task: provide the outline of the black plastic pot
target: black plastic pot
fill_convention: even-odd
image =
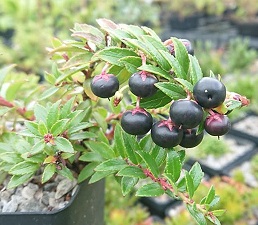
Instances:
[[[236,22],[236,26],[239,34],[245,36],[258,37],[258,22],[256,21],[252,21],[248,22]]]
[[[89,184],[85,182],[80,185],[70,201],[66,207],[60,210],[52,212],[48,212],[26,213],[22,212],[10,213],[0,213],[0,225],[64,225],[104,225],[104,180],[98,182],[93,184]]]

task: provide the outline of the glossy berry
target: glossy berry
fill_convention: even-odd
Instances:
[[[112,74],[102,74],[95,76],[92,80],[91,85],[91,89],[94,94],[99,97],[104,98],[109,98],[113,96],[119,88],[119,82],[117,78],[117,77]]]
[[[153,119],[150,113],[143,109],[139,108],[135,108],[135,109],[124,112],[121,119],[121,125],[124,131],[129,134],[136,135],[143,135],[147,133],[151,128],[153,123]]]
[[[180,141],[180,146],[184,147],[185,148],[191,148],[195,147],[200,144],[203,139],[204,133],[205,132],[202,132],[198,134],[196,134],[197,130],[197,128],[192,128],[194,129],[188,129],[183,131],[183,137],[181,143]]]
[[[171,148],[177,146],[181,142],[183,134],[183,131],[177,127],[172,124],[171,121],[165,120],[163,121],[159,121],[154,124],[151,129],[151,136],[154,143],[161,147],[166,148]]]
[[[185,46],[188,53],[189,54],[194,55],[194,50],[191,42],[187,39],[179,39]],[[168,49],[171,55],[175,56],[175,52],[174,45],[173,43],[169,43],[171,44],[167,45],[167,49]]]
[[[170,107],[170,117],[173,122],[178,126],[184,129],[190,129],[195,127],[199,125],[203,118],[203,109],[195,102],[191,100],[178,100],[174,102],[173,102],[171,106]]]
[[[198,104],[207,109],[215,108],[221,105],[224,101],[226,97],[226,88],[224,84],[215,78],[208,77],[204,77],[198,81],[195,85],[193,90],[193,94],[195,99],[198,103]]]
[[[157,78],[153,75],[145,71],[140,71],[142,72],[137,72],[132,75],[129,80],[129,87],[131,92],[135,95],[143,98],[152,96],[157,90],[157,89],[154,84],[158,82]]]
[[[204,127],[206,132],[211,135],[214,136],[220,136],[225,134],[230,130],[231,126],[231,124],[229,118],[225,115],[220,114],[216,113],[213,114],[208,116],[205,121]]]

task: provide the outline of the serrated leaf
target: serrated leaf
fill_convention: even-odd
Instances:
[[[52,126],[50,129],[50,133],[54,136],[56,136],[63,133],[66,130],[68,121],[70,120],[68,119],[63,119],[56,121]]]
[[[69,114],[69,118],[71,119],[69,123],[69,128],[79,125],[86,115],[87,114],[87,110],[88,110],[90,109],[86,109],[84,110],[77,110]]]
[[[31,121],[25,121],[24,123],[27,129],[33,134],[37,136],[41,136],[40,135],[38,128],[38,123]]]
[[[54,86],[52,87],[47,89],[39,96],[39,100],[41,101],[46,99],[55,94],[59,89],[58,87]],[[52,82],[51,80],[51,84],[53,82],[54,84],[55,80],[53,80]]]
[[[138,70],[146,71],[151,73],[154,74],[155,74],[169,80],[173,79],[172,78],[172,77],[168,72],[164,70],[159,67],[153,65],[147,64],[145,65],[143,65],[138,68]]]
[[[181,99],[186,97],[186,93],[182,87],[181,85],[178,85],[174,83],[168,82],[159,82],[154,85],[169,97],[174,100],[176,100]]]
[[[136,38],[140,36],[145,34],[144,30],[140,28],[141,27],[135,25],[119,24],[119,27],[124,30],[131,35]]]
[[[38,132],[43,136],[48,133],[48,129],[46,125],[43,121],[39,121],[38,126]]]
[[[50,130],[53,125],[58,121],[60,115],[59,113],[59,109],[60,101],[59,101],[55,103],[50,107],[49,111],[48,109],[47,118],[47,122],[46,124],[48,129]]]
[[[138,71],[138,67],[140,67],[142,63],[142,62],[141,58],[137,56],[138,57],[134,56],[126,56],[128,57],[124,57],[120,59],[120,62],[123,63],[123,64],[128,72],[131,74],[132,74]]]
[[[123,63],[119,60],[122,58],[129,56],[133,56],[137,57],[137,54],[133,51],[129,49],[123,48],[114,47],[111,47],[98,51],[94,57],[98,58],[110,63],[111,64],[119,66],[123,66]]]
[[[69,136],[69,140],[83,140],[92,138],[96,138],[97,136],[97,134],[92,132],[85,131],[85,132],[76,133],[72,134]]]
[[[188,53],[185,46],[180,40],[176,38],[172,38],[173,43],[175,51],[175,56],[181,66],[184,71],[185,74],[187,75],[189,69],[189,65],[190,61],[188,55]],[[189,80],[186,76],[182,78],[186,80],[190,81]]]
[[[209,191],[207,195],[204,203],[209,205],[214,199],[215,197],[215,190],[213,186],[212,185],[210,189],[209,190]]]
[[[7,83],[9,84],[7,89],[5,91],[5,95],[3,95],[6,99],[7,100],[11,102],[15,100],[16,96],[17,93],[24,83],[24,81],[18,81],[14,82]],[[6,82],[5,84],[7,84]]]
[[[2,85],[6,77],[11,70],[16,66],[15,64],[11,64],[11,65],[6,66],[0,69],[0,86]]]
[[[89,141],[85,142],[86,145],[91,151],[99,153],[104,159],[111,159],[115,157],[115,155],[112,148],[111,149],[110,145],[105,144],[107,143],[93,141]]]
[[[189,172],[189,173],[193,180],[194,191],[196,191],[200,184],[204,176],[204,172],[203,172],[199,163],[197,161],[192,167]]]
[[[44,121],[42,122],[46,123],[47,113],[47,111],[45,107],[41,105],[37,104],[36,104],[34,108],[34,114],[36,118],[36,121]]]
[[[95,162],[90,162],[92,163],[87,164],[81,171],[78,177],[78,183],[80,183],[88,178],[94,173],[94,168],[99,164]]]
[[[16,164],[24,160],[15,152],[4,152],[0,154],[0,158],[2,162],[3,161],[11,164]]]
[[[138,182],[139,179],[134,177],[122,177],[121,181],[121,185],[122,191],[123,196],[125,196],[132,191],[134,187]]]
[[[150,28],[145,26],[141,26],[142,29],[148,34],[153,37],[158,41],[161,41],[160,37],[157,35],[155,31]]]
[[[126,132],[122,132],[124,142],[125,146],[125,149],[124,149],[128,158],[135,164],[138,164],[139,161],[136,154],[135,153],[136,150],[139,149],[139,146],[135,136],[127,134]]]
[[[150,109],[162,107],[168,104],[172,99],[168,96],[162,91],[161,90],[157,90],[157,91],[154,95],[150,96],[152,97],[142,98],[140,102],[140,107],[148,109]]]
[[[153,148],[151,155],[156,158],[155,159],[156,162],[159,167],[162,165],[166,158],[167,154],[166,149],[162,148],[158,146],[157,146]],[[155,150],[157,153],[154,155]]]
[[[196,57],[191,55],[189,55],[190,63],[189,73],[191,81],[191,82],[194,86],[203,76],[202,70]]]
[[[105,161],[98,165],[95,169],[95,171],[108,171],[106,170],[118,171],[124,168],[128,165],[123,159],[115,158],[114,159],[110,159],[106,161]]]
[[[214,210],[212,211],[213,215],[220,217],[221,216],[225,214],[226,210],[225,209],[221,209],[219,210]]]
[[[118,123],[115,128],[114,135],[114,147],[113,147],[115,152],[119,154],[122,158],[126,158],[127,157],[126,152],[125,145],[123,137],[123,131],[120,125]]]
[[[116,171],[109,170],[107,171],[96,171],[91,177],[89,181],[89,184],[94,183],[112,174],[116,172]]]
[[[207,225],[207,222],[204,215],[200,212],[195,210],[194,209],[192,205],[187,204],[187,206],[186,204],[188,210],[192,216],[199,225]]]
[[[79,159],[79,160],[87,162],[102,162],[103,160],[103,159],[99,153],[95,152],[86,152],[86,153],[80,156]]]
[[[159,175],[159,169],[158,165],[157,165],[155,160],[151,155],[146,152],[142,151],[137,151],[136,153],[140,156],[145,163],[148,168],[154,176],[155,177],[157,178]]]
[[[95,125],[89,122],[81,122],[81,123],[77,125],[70,128],[69,127],[68,134],[70,134],[75,133],[80,131],[94,126]]]
[[[75,99],[75,97],[74,97],[70,99],[61,107],[60,112],[60,118],[63,119],[68,117],[68,116],[72,111],[73,106]]]
[[[193,86],[189,81],[179,78],[175,78],[175,80],[179,83],[186,89],[191,92],[193,92]]]
[[[67,166],[62,165],[62,168],[58,170],[57,171],[58,174],[62,175],[62,176],[67,178],[71,180],[75,179],[74,178],[72,171],[66,167]]]
[[[130,71],[129,73],[126,67],[125,66],[121,66],[113,65],[109,68],[108,73],[113,74],[115,74],[118,79],[119,83],[120,84],[124,84],[122,83],[127,82],[131,75]],[[127,58],[126,56],[125,58]]]
[[[84,53],[79,53],[75,55],[70,58],[69,59],[62,67],[61,70],[65,70],[73,67],[82,65],[82,64],[86,65],[90,63],[91,58],[93,55],[93,53],[89,51],[86,51],[86,48]]]
[[[208,216],[205,217],[214,224],[217,225],[221,225],[221,224],[217,217],[213,215],[213,216],[208,215]]]
[[[137,190],[136,195],[136,196],[145,197],[155,197],[160,196],[165,193],[164,189],[157,183],[152,183],[144,185]]]
[[[147,177],[146,176],[140,168],[132,166],[128,166],[124,168],[119,171],[116,175],[119,176],[131,177],[143,179]]]
[[[192,198],[194,194],[195,190],[194,189],[194,185],[193,180],[190,174],[186,171],[185,173],[185,177],[187,190],[188,193],[190,198]]]
[[[45,143],[43,139],[39,141],[34,144],[29,152],[28,151],[27,157],[30,157],[39,153],[43,152],[45,145]]]
[[[241,101],[230,99],[231,100],[227,100],[225,101],[226,107],[228,111],[236,109],[236,108],[240,108],[242,105]]]
[[[56,137],[54,140],[56,146],[59,151],[69,153],[74,153],[74,149],[70,141],[62,137]]]
[[[182,165],[179,155],[176,151],[171,151],[173,150],[169,151],[168,150],[166,161],[166,165],[165,169],[166,173],[170,174],[171,175],[170,178],[174,183],[179,179],[181,173]]]
[[[20,162],[14,165],[9,172],[11,173],[9,174],[16,175],[20,175],[29,174],[33,173],[39,169],[39,164],[36,164],[31,162],[23,161],[24,162]]]
[[[44,169],[42,176],[41,182],[44,183],[48,181],[52,178],[56,171],[56,165],[54,164],[48,164]]]
[[[216,206],[214,205],[218,204],[219,200],[220,202],[220,197],[216,195],[212,201],[209,205],[211,207]]]
[[[34,173],[35,172],[31,173],[30,173],[22,175],[16,175],[12,176],[7,186],[7,189],[12,189],[27,182],[28,181],[33,177]]]

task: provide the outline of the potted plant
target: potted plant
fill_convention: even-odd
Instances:
[[[45,74],[46,83],[33,84],[25,95],[22,88],[24,83],[13,85],[15,80],[6,73],[10,67],[3,69],[0,104],[3,108],[2,113],[7,122],[11,122],[12,128],[8,129],[3,125],[0,160],[1,160],[1,169],[11,176],[6,188],[11,189],[35,179],[35,175],[39,176],[43,187],[58,174],[81,183],[89,179],[90,188],[96,189],[92,184],[96,182],[101,185],[101,180],[110,175],[114,175],[122,190],[122,194],[127,195],[137,187],[136,196],[158,196],[165,193],[174,198],[183,200],[191,214],[198,224],[206,224],[206,219],[216,224],[220,224],[218,217],[221,211],[212,211],[211,206],[218,200],[212,187],[199,204],[192,199],[204,175],[199,164],[195,163],[189,170],[183,169],[185,150],[177,151],[173,148],[179,144],[183,147],[193,147],[202,141],[204,128],[210,135],[222,136],[230,129],[230,122],[226,114],[234,109],[248,104],[238,94],[227,92],[224,84],[213,74],[209,77],[204,77],[196,57],[192,56],[191,42],[172,38],[163,42],[153,30],[147,27],[115,23],[106,19],[98,19],[99,28],[86,24],[76,24],[72,30],[72,40],[63,41],[53,38],[53,47],[47,49],[54,62],[52,71]],[[18,216],[20,224],[28,224],[22,220],[25,213],[0,214],[0,221],[13,221],[13,217]],[[84,213],[88,209],[95,211],[98,197],[102,198],[103,196],[92,195],[91,203],[96,201],[92,206],[83,206],[81,200],[78,204]],[[93,222],[88,222],[88,217],[76,215],[73,219],[85,217],[85,224],[102,224],[101,216],[93,214]],[[65,224],[64,220],[71,225],[70,212],[57,221],[48,219],[48,224]],[[44,223],[44,219],[34,216],[35,223]],[[19,117],[12,116],[12,112],[17,112]],[[91,195],[91,192],[85,191],[84,196]],[[18,89],[24,94],[15,95]],[[74,224],[81,224],[81,221],[73,221]],[[32,82],[29,75],[27,81]],[[153,125],[154,117],[157,121]],[[22,128],[17,128],[18,123]]]

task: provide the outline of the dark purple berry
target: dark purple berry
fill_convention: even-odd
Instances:
[[[193,93],[194,97],[198,104],[207,109],[215,108],[221,105],[224,101],[226,97],[226,88],[224,84],[217,79],[215,78],[208,77],[204,77],[198,81],[195,85],[193,91]]]
[[[195,102],[191,100],[176,100],[178,101],[174,101],[170,107],[170,117],[173,122],[178,126],[184,129],[190,129],[198,126],[201,122],[203,118],[203,109]]]
[[[147,133],[148,133],[151,128],[153,123],[153,119],[150,113],[143,109],[139,108],[136,108],[132,110],[128,110],[123,113],[121,120],[121,125],[124,131],[129,134],[136,135],[143,135]]]
[[[94,94],[99,97],[104,98],[109,98],[113,96],[119,88],[119,82],[117,78],[117,77],[112,74],[102,74],[95,76],[92,80],[91,85],[91,89]]]
[[[185,39],[179,39],[185,46],[188,53],[189,54],[194,55],[194,50],[192,44],[189,40]],[[174,45],[175,44],[171,43],[167,45],[167,49],[168,49],[171,55],[175,56],[175,50]]]
[[[142,72],[137,72],[132,75],[129,80],[129,87],[131,92],[135,95],[143,98],[152,96],[157,90],[157,89],[154,84],[158,82],[157,78],[153,75],[145,71],[140,71]]]
[[[219,113],[215,113],[213,114],[208,116],[205,121],[204,127],[206,132],[211,135],[214,136],[221,136],[225,134],[230,130],[231,126],[231,124],[229,119],[226,115],[218,114]]]
[[[165,148],[171,148],[177,146],[181,142],[183,134],[182,130],[177,127],[170,122],[172,121],[166,120],[162,121],[159,121],[154,124],[151,129],[151,136],[154,143],[159,146]]]
[[[197,134],[197,128],[192,128],[194,129],[188,129],[183,131],[183,137],[181,143],[180,141],[180,146],[184,147],[185,148],[191,148],[195,147],[200,144],[203,139],[204,133],[204,132]]]

